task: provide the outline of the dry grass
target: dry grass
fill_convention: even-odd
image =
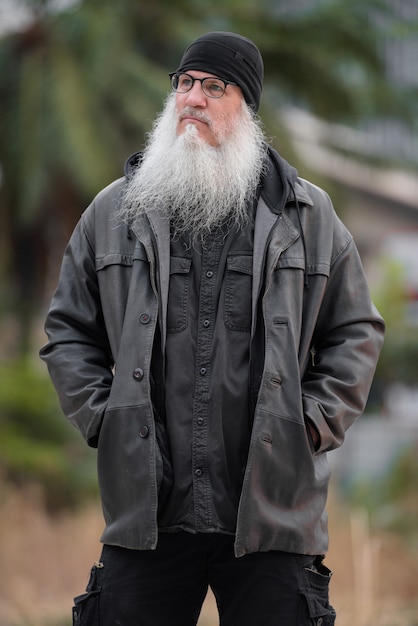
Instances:
[[[25,493],[3,493],[0,514],[0,626],[30,625],[37,626],[56,626],[65,614],[70,614],[72,597],[82,591],[88,573],[87,565],[96,560],[100,546],[98,540],[102,524],[97,507],[92,507],[75,516],[65,516],[52,519],[45,513],[37,493],[30,489]]]
[[[102,528],[102,520],[99,506],[92,506],[77,514],[52,519],[45,514],[40,499],[32,489],[24,493],[0,492],[0,626],[68,626],[72,598],[84,590],[91,563],[97,559],[100,549],[99,538]],[[372,535],[366,518],[362,512],[344,511],[334,502],[331,506],[331,550],[326,563],[335,571],[331,586],[331,600],[338,612],[337,625],[342,626],[418,626],[418,554],[409,552],[399,538],[389,535]],[[199,626],[214,626],[218,623],[213,598],[209,595],[202,612]]]

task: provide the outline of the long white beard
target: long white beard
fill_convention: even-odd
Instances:
[[[188,232],[193,240],[200,239],[227,221],[229,228],[242,228],[250,218],[248,208],[255,195],[265,161],[267,145],[259,122],[244,102],[240,116],[232,118],[224,116],[213,124],[206,114],[194,109],[188,109],[196,116],[200,115],[216,129],[219,146],[213,147],[199,137],[195,124],[189,124],[184,133],[178,136],[176,132],[177,118],[174,93],[167,98],[164,110],[157,119],[144,152],[141,164],[133,173],[127,185],[119,215],[126,222],[153,208],[162,211],[170,220],[173,238]]]

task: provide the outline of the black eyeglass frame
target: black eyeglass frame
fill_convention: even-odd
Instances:
[[[228,85],[237,86],[237,83],[215,76],[210,76],[202,78],[196,78],[192,76],[186,72],[173,72],[168,74],[169,76],[172,90],[177,93],[187,93],[192,90],[195,82],[198,81],[201,83],[201,87],[204,94],[208,97],[218,99],[223,96]],[[204,82],[207,80],[218,80],[224,84],[224,91],[218,96],[207,93],[204,88]],[[191,79],[191,84],[190,88],[185,91],[181,91],[177,90],[174,86],[174,79],[181,76],[186,76]]]

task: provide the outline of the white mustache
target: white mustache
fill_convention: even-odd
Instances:
[[[187,117],[191,117],[205,123],[211,128],[212,122],[211,118],[204,113],[192,107],[185,107],[179,114],[179,119],[180,121]]]

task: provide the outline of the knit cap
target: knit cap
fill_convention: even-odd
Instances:
[[[260,51],[250,39],[231,32],[216,31],[208,33],[200,37],[188,46],[175,73],[182,73],[191,70],[208,72],[220,78],[234,82],[241,88],[246,102],[252,107],[254,111],[258,111],[259,107],[263,83],[264,69],[263,62]]]

